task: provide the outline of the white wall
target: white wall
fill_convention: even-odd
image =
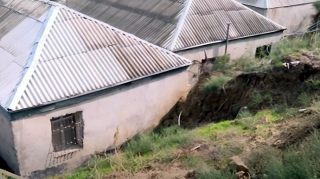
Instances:
[[[302,30],[304,30],[312,24],[313,20],[313,15],[316,14],[316,10],[313,6],[312,4],[304,4],[306,5],[301,5],[286,7],[272,9],[268,9],[266,17],[270,19],[287,28],[287,30],[283,33],[288,34]]]
[[[262,15],[265,16],[266,16],[267,12],[267,9],[264,9],[251,6],[247,5],[244,5],[247,7],[251,9],[256,12],[257,12]]]
[[[137,133],[152,129],[157,126],[161,118],[169,111],[182,95],[185,95],[189,89],[188,80],[189,73],[184,69],[168,73],[156,78],[151,77],[131,83],[131,86],[122,88],[116,87],[116,91],[104,95],[98,98],[68,107],[56,110],[28,118],[18,120],[13,122],[13,128],[21,170],[21,174],[31,176],[35,178],[41,178],[40,173],[42,172],[30,173],[33,171],[43,170],[49,167],[53,167],[49,163],[52,159],[51,128],[50,119],[59,116],[78,111],[83,111],[84,127],[84,148],[78,152],[72,159],[65,162],[61,162],[54,165],[56,170],[62,169],[72,169],[85,159],[85,156],[92,154],[96,151],[102,151],[113,146],[114,142],[114,137],[117,127],[119,131],[119,143],[123,142]]]
[[[266,45],[280,41],[282,37],[282,32],[278,32],[276,33],[268,34],[264,35],[241,39],[237,40],[229,41],[227,54],[229,52],[231,60],[232,59],[237,59],[244,55],[253,56],[255,55],[256,48],[260,46]],[[224,55],[225,49],[225,41],[224,43],[220,43],[206,46],[192,49],[184,51],[176,52],[178,54],[187,58],[191,60],[199,60],[199,61],[205,58],[204,51],[206,51],[207,57],[210,58]]]
[[[0,110],[0,156],[5,160],[7,164],[15,173],[19,174],[19,167],[17,163],[17,159],[16,152],[14,145],[14,140],[13,135],[11,122],[1,109]]]

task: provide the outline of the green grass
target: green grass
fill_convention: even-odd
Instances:
[[[222,86],[223,85],[229,80],[226,76],[222,75],[218,75],[220,76],[215,77],[217,76],[212,76],[208,81],[201,86],[200,90],[203,92],[208,93],[213,92],[217,92]]]
[[[234,60],[231,66],[231,67],[235,67],[238,70],[242,70],[240,71],[245,72],[262,71],[268,69],[270,65],[267,63],[269,60],[262,58],[264,59],[260,59],[246,56],[245,54],[244,56],[243,56],[236,60]]]
[[[319,38],[319,33],[316,33],[312,34],[306,34],[301,36],[293,37],[288,37],[275,44],[272,46],[271,53],[268,58],[273,60],[273,65],[277,67],[283,66],[282,65],[281,59],[286,56],[290,55],[294,55],[299,57],[301,56],[303,51],[310,51],[315,50],[315,49],[320,47],[320,41],[316,39]]]
[[[196,134],[201,137],[208,138],[209,138],[215,135],[216,134],[224,132],[228,132],[226,131],[228,130],[232,131],[237,134],[241,134],[245,132],[250,132],[250,129],[244,124],[238,121],[234,121],[226,120],[228,121],[224,121],[216,123],[211,123],[197,129],[196,130]]]
[[[210,137],[219,132],[225,131],[232,126],[231,121],[221,121],[223,122],[216,123],[212,123],[202,127],[197,130],[197,134],[202,137]]]
[[[274,110],[263,110],[259,112],[253,117],[257,120],[263,117],[265,117],[268,122],[273,122],[283,119],[285,116],[283,114],[279,113]]]

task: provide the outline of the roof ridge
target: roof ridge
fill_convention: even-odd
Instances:
[[[64,9],[73,13],[79,14],[82,17],[88,19],[105,26],[122,34],[128,37],[131,37],[145,44],[147,44],[159,50],[180,58],[191,62],[192,61],[182,56],[176,54],[169,50],[154,44],[143,39],[135,35],[122,30],[111,25],[107,23],[94,18],[84,14],[80,12],[70,8],[64,5],[57,3],[58,2],[49,1],[49,5],[50,4],[54,6],[58,6],[63,9]],[[192,0],[187,0],[190,1],[194,1]]]
[[[179,35],[181,31],[183,25],[185,21],[185,19],[188,13],[190,8],[193,1],[194,0],[186,0],[185,3],[185,7],[183,9],[178,22],[176,27],[175,30],[174,34],[170,43],[168,47],[168,49],[172,51],[174,48]]]
[[[44,46],[44,41],[45,41],[58,14],[60,10],[59,7],[53,6],[52,6],[49,13],[48,13],[46,21],[43,26],[44,26],[43,30],[40,34],[39,38],[36,42],[36,46],[34,49],[33,53],[30,58],[28,63],[25,67],[22,77],[20,81],[17,85],[12,94],[11,98],[7,102],[5,106],[8,109],[15,109],[27,86],[29,81],[33,74],[33,73],[39,62],[39,56],[41,53]]]

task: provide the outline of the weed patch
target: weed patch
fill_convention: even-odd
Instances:
[[[203,92],[209,93],[211,92],[215,92],[219,90],[222,86],[223,85],[228,81],[228,78],[223,75],[221,75],[217,77],[213,76],[202,86],[200,90]]]
[[[226,55],[217,57],[216,58],[213,62],[212,71],[220,71],[224,73],[225,72],[228,70],[229,70],[230,66],[229,68],[230,55]]]
[[[297,99],[299,103],[302,107],[308,107],[310,105],[311,99],[311,97],[306,93],[304,92],[300,94]]]
[[[271,122],[273,122],[284,118],[285,116],[283,114],[279,113],[274,110],[263,110],[259,112],[253,117],[257,120],[262,118],[262,117],[266,118],[266,121]]]

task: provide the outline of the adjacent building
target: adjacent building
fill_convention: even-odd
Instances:
[[[224,55],[227,33],[227,23],[231,23],[229,34],[229,43],[227,51],[231,56],[232,60],[238,58],[245,54],[254,56],[257,48],[277,42],[282,38],[284,27],[270,20],[258,13],[233,0],[133,0],[65,0],[61,2],[69,7],[114,26],[120,29],[135,35],[147,41],[167,49],[183,56],[191,60],[200,60],[205,58],[204,50],[209,58]]]
[[[284,31],[285,35],[290,35],[298,33],[302,33],[306,31],[314,22],[314,16],[317,12],[315,8],[314,8],[312,4],[318,0],[236,0],[245,5],[251,9],[270,19],[287,28],[285,32]]]
[[[192,75],[186,69],[192,64],[189,60],[118,29],[61,5],[52,2],[48,3],[30,0],[5,0],[0,2],[0,105],[0,155],[12,169],[16,173],[29,178],[40,178],[77,167],[90,157],[93,153],[110,149],[138,133],[152,129],[157,126],[160,120],[189,88],[189,82]]]

